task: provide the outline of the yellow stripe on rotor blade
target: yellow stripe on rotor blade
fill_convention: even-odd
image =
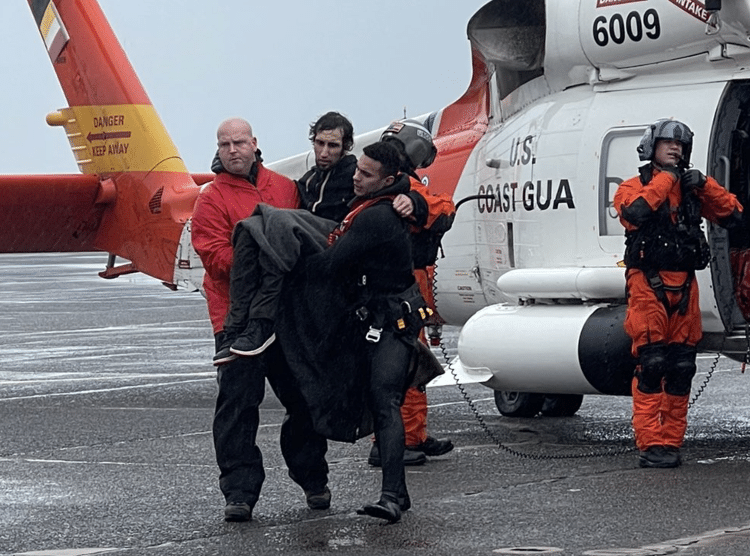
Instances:
[[[57,14],[51,1],[45,10],[41,21],[39,25],[39,28],[43,38],[46,41],[49,35],[51,29],[54,23],[58,21]]]
[[[56,60],[69,40],[69,36],[65,27],[61,20],[53,3],[50,1],[45,9],[39,24],[39,29],[48,52],[53,62]]]
[[[103,174],[125,172],[147,172],[151,171],[188,172],[176,148],[152,105],[106,105],[102,106],[80,106],[70,108],[48,115],[47,120],[50,125],[62,125],[65,129],[79,168],[84,174]]]

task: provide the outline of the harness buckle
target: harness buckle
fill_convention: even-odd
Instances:
[[[651,287],[655,290],[662,289],[664,286],[663,282],[660,277],[658,273],[655,274],[651,276],[648,276],[648,280]]]
[[[360,321],[364,321],[368,319],[369,315],[369,311],[368,311],[367,307],[363,306],[355,310],[355,314]]]
[[[366,340],[371,343],[378,343],[381,337],[382,329],[378,329],[371,326],[370,327],[365,336]]]

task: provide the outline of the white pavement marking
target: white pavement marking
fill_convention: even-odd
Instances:
[[[0,402],[45,398],[49,398],[63,396],[71,396],[120,391],[135,389],[155,388],[165,386],[169,386],[186,384],[198,382],[204,382],[209,380],[213,380],[213,378],[200,379],[181,381],[167,382],[151,384],[125,386],[113,388],[94,389],[71,392],[65,392],[41,394],[4,398],[0,399]]]

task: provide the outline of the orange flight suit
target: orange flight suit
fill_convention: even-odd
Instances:
[[[427,414],[428,410],[426,392],[416,388],[408,388],[401,409],[402,418],[405,430],[405,446],[417,446],[427,440]],[[433,224],[438,217],[444,214],[451,215],[455,213],[455,205],[448,195],[430,193],[429,188],[416,180],[411,179],[411,190],[420,194],[426,200],[428,207],[427,221],[423,227],[428,228]],[[421,269],[415,269],[414,274],[422,295],[428,306],[435,312],[432,318],[437,318],[441,323],[436,311],[433,288],[434,266]],[[420,341],[427,343],[423,330],[420,334]]]
[[[407,389],[401,409],[401,413],[405,431],[405,446],[417,446],[427,440],[427,415],[428,409],[426,391],[411,387]],[[428,306],[434,310],[434,297],[431,285],[432,267],[428,269],[415,269],[414,275],[423,297]],[[419,340],[426,343],[424,329],[420,333]]]
[[[641,452],[652,446],[681,447],[687,426],[687,413],[691,380],[695,373],[695,347],[702,335],[698,290],[693,271],[669,271],[654,268],[665,287],[663,300],[659,298],[643,270],[629,267],[626,273],[628,308],[624,325],[627,333],[632,339],[632,354],[640,360],[632,383],[633,405],[633,425],[636,445]],[[628,211],[637,200],[643,208],[643,200],[654,214],[666,202],[672,224],[676,223],[678,207],[682,201],[682,193],[679,181],[674,174],[652,168],[650,181],[644,185],[639,175],[628,180],[619,186],[614,198],[614,204],[622,223],[628,231],[638,230],[638,226],[627,219]],[[700,203],[700,216],[716,222],[728,221],[743,210],[735,196],[722,187],[712,177],[707,177],[705,185],[695,190]]]

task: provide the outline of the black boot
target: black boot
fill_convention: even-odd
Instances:
[[[679,467],[681,463],[681,457],[678,448],[659,446],[649,446],[646,450],[639,453],[639,465],[643,468],[670,468]]]
[[[412,466],[423,465],[427,460],[424,453],[418,449],[405,446],[404,453],[403,462],[405,466]],[[377,442],[373,442],[372,448],[368,458],[368,464],[375,467],[381,467],[381,460],[379,448]]]
[[[378,502],[371,504],[365,504],[361,509],[357,510],[357,514],[362,515],[367,515],[385,520],[391,523],[397,523],[401,518],[402,509],[398,501],[397,497],[383,492]],[[410,499],[407,504],[410,508]]]
[[[428,436],[425,442],[414,446],[406,446],[406,450],[413,450],[424,453],[427,456],[438,456],[443,455],[453,450],[454,446],[450,439],[438,439]]]

